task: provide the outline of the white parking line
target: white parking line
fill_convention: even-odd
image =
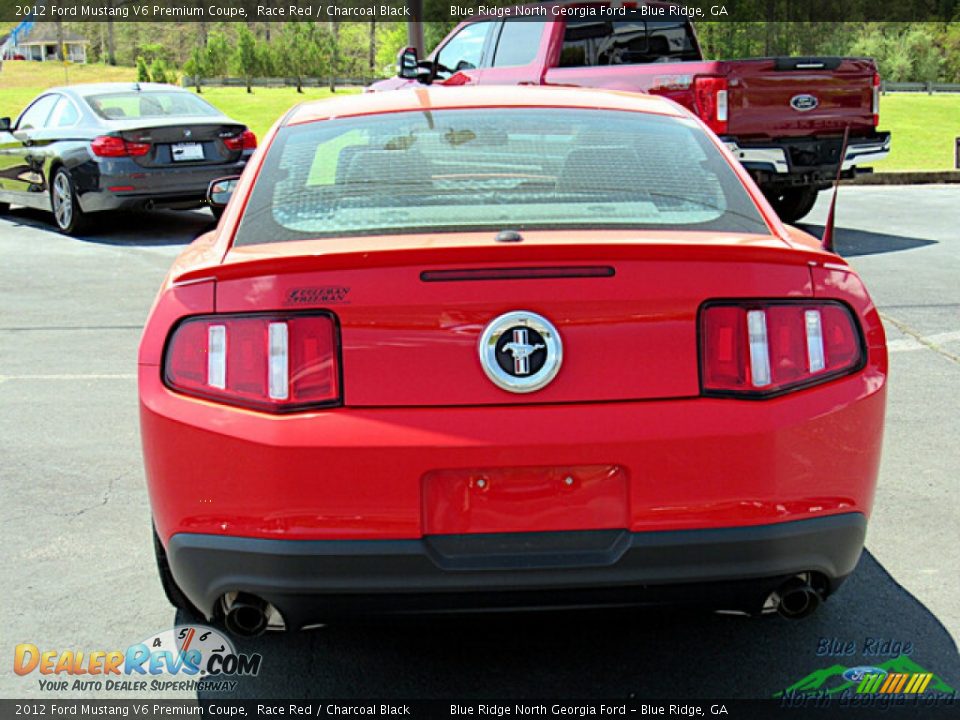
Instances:
[[[11,381],[29,381],[36,380],[45,381],[49,380],[60,381],[93,380],[133,380],[137,378],[137,374],[23,374],[21,375],[0,375],[0,383]]]
[[[888,342],[888,352],[901,352],[918,350],[935,346],[948,342],[960,340],[960,331],[948,331],[927,336],[917,339],[912,337],[908,337]]]

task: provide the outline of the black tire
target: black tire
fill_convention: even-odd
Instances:
[[[208,206],[210,211],[213,216],[215,221],[219,222],[220,219],[224,213],[225,208],[212,206]]]
[[[764,193],[783,222],[792,224],[804,217],[812,210],[817,200],[819,189],[815,187],[799,187]]]
[[[193,618],[204,619],[202,614],[190,601],[179,587],[173,577],[167,558],[165,550],[154,528],[153,535],[153,541],[157,566],[162,587],[167,598],[171,605]]]
[[[75,186],[71,174],[66,168],[61,166],[56,169],[50,186],[51,208],[53,212],[55,224],[60,232],[67,235],[78,235],[89,227],[88,219],[82,211],[79,205]]]
[[[0,202],[0,215],[4,215],[8,213],[10,209],[10,204],[5,202]]]

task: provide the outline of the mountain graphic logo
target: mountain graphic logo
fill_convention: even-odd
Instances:
[[[875,693],[894,694],[921,694],[929,692],[951,694],[956,691],[941,678],[922,667],[905,654],[876,665],[849,667],[837,664],[814,671],[772,697],[777,698],[800,695],[835,696],[847,691],[859,694]]]

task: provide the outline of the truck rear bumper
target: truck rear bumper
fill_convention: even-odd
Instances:
[[[723,138],[724,142],[738,160],[749,170],[780,175],[810,173],[836,173],[836,160],[831,154],[838,154],[842,140],[835,138],[823,140],[795,139],[779,139],[764,143],[741,142],[734,138]],[[849,139],[842,165],[843,171],[884,159],[890,153],[891,137],[889,132],[881,132],[869,137]]]
[[[632,533],[626,530],[440,535],[408,540],[321,540],[299,541],[187,533],[178,533],[169,540],[167,554],[176,583],[202,612],[211,618],[222,595],[240,590],[261,597],[279,610],[290,630],[334,617],[350,615],[547,608],[598,605],[633,605],[657,603],[706,603],[718,608],[758,612],[765,598],[791,576],[807,572],[819,575],[827,592],[832,592],[855,567],[863,546],[867,520],[863,514],[853,512],[818,518],[757,526]]]

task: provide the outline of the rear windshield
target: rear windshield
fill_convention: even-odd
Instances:
[[[172,90],[143,92],[133,91],[117,92],[87,96],[86,101],[95,113],[103,119],[148,118],[179,116],[210,116],[219,115],[219,111],[190,92]]]
[[[745,189],[717,148],[692,120],[630,112],[565,109],[481,109],[402,112],[368,117],[335,119],[285,127],[278,134],[267,155],[234,242],[239,245],[323,237],[487,229],[644,228],[759,233],[770,232]]]
[[[670,61],[696,61],[701,59],[688,22],[679,21],[659,21],[655,22],[635,21],[602,22],[594,20],[567,22],[559,63],[559,67],[578,67],[604,65],[641,64]]]

